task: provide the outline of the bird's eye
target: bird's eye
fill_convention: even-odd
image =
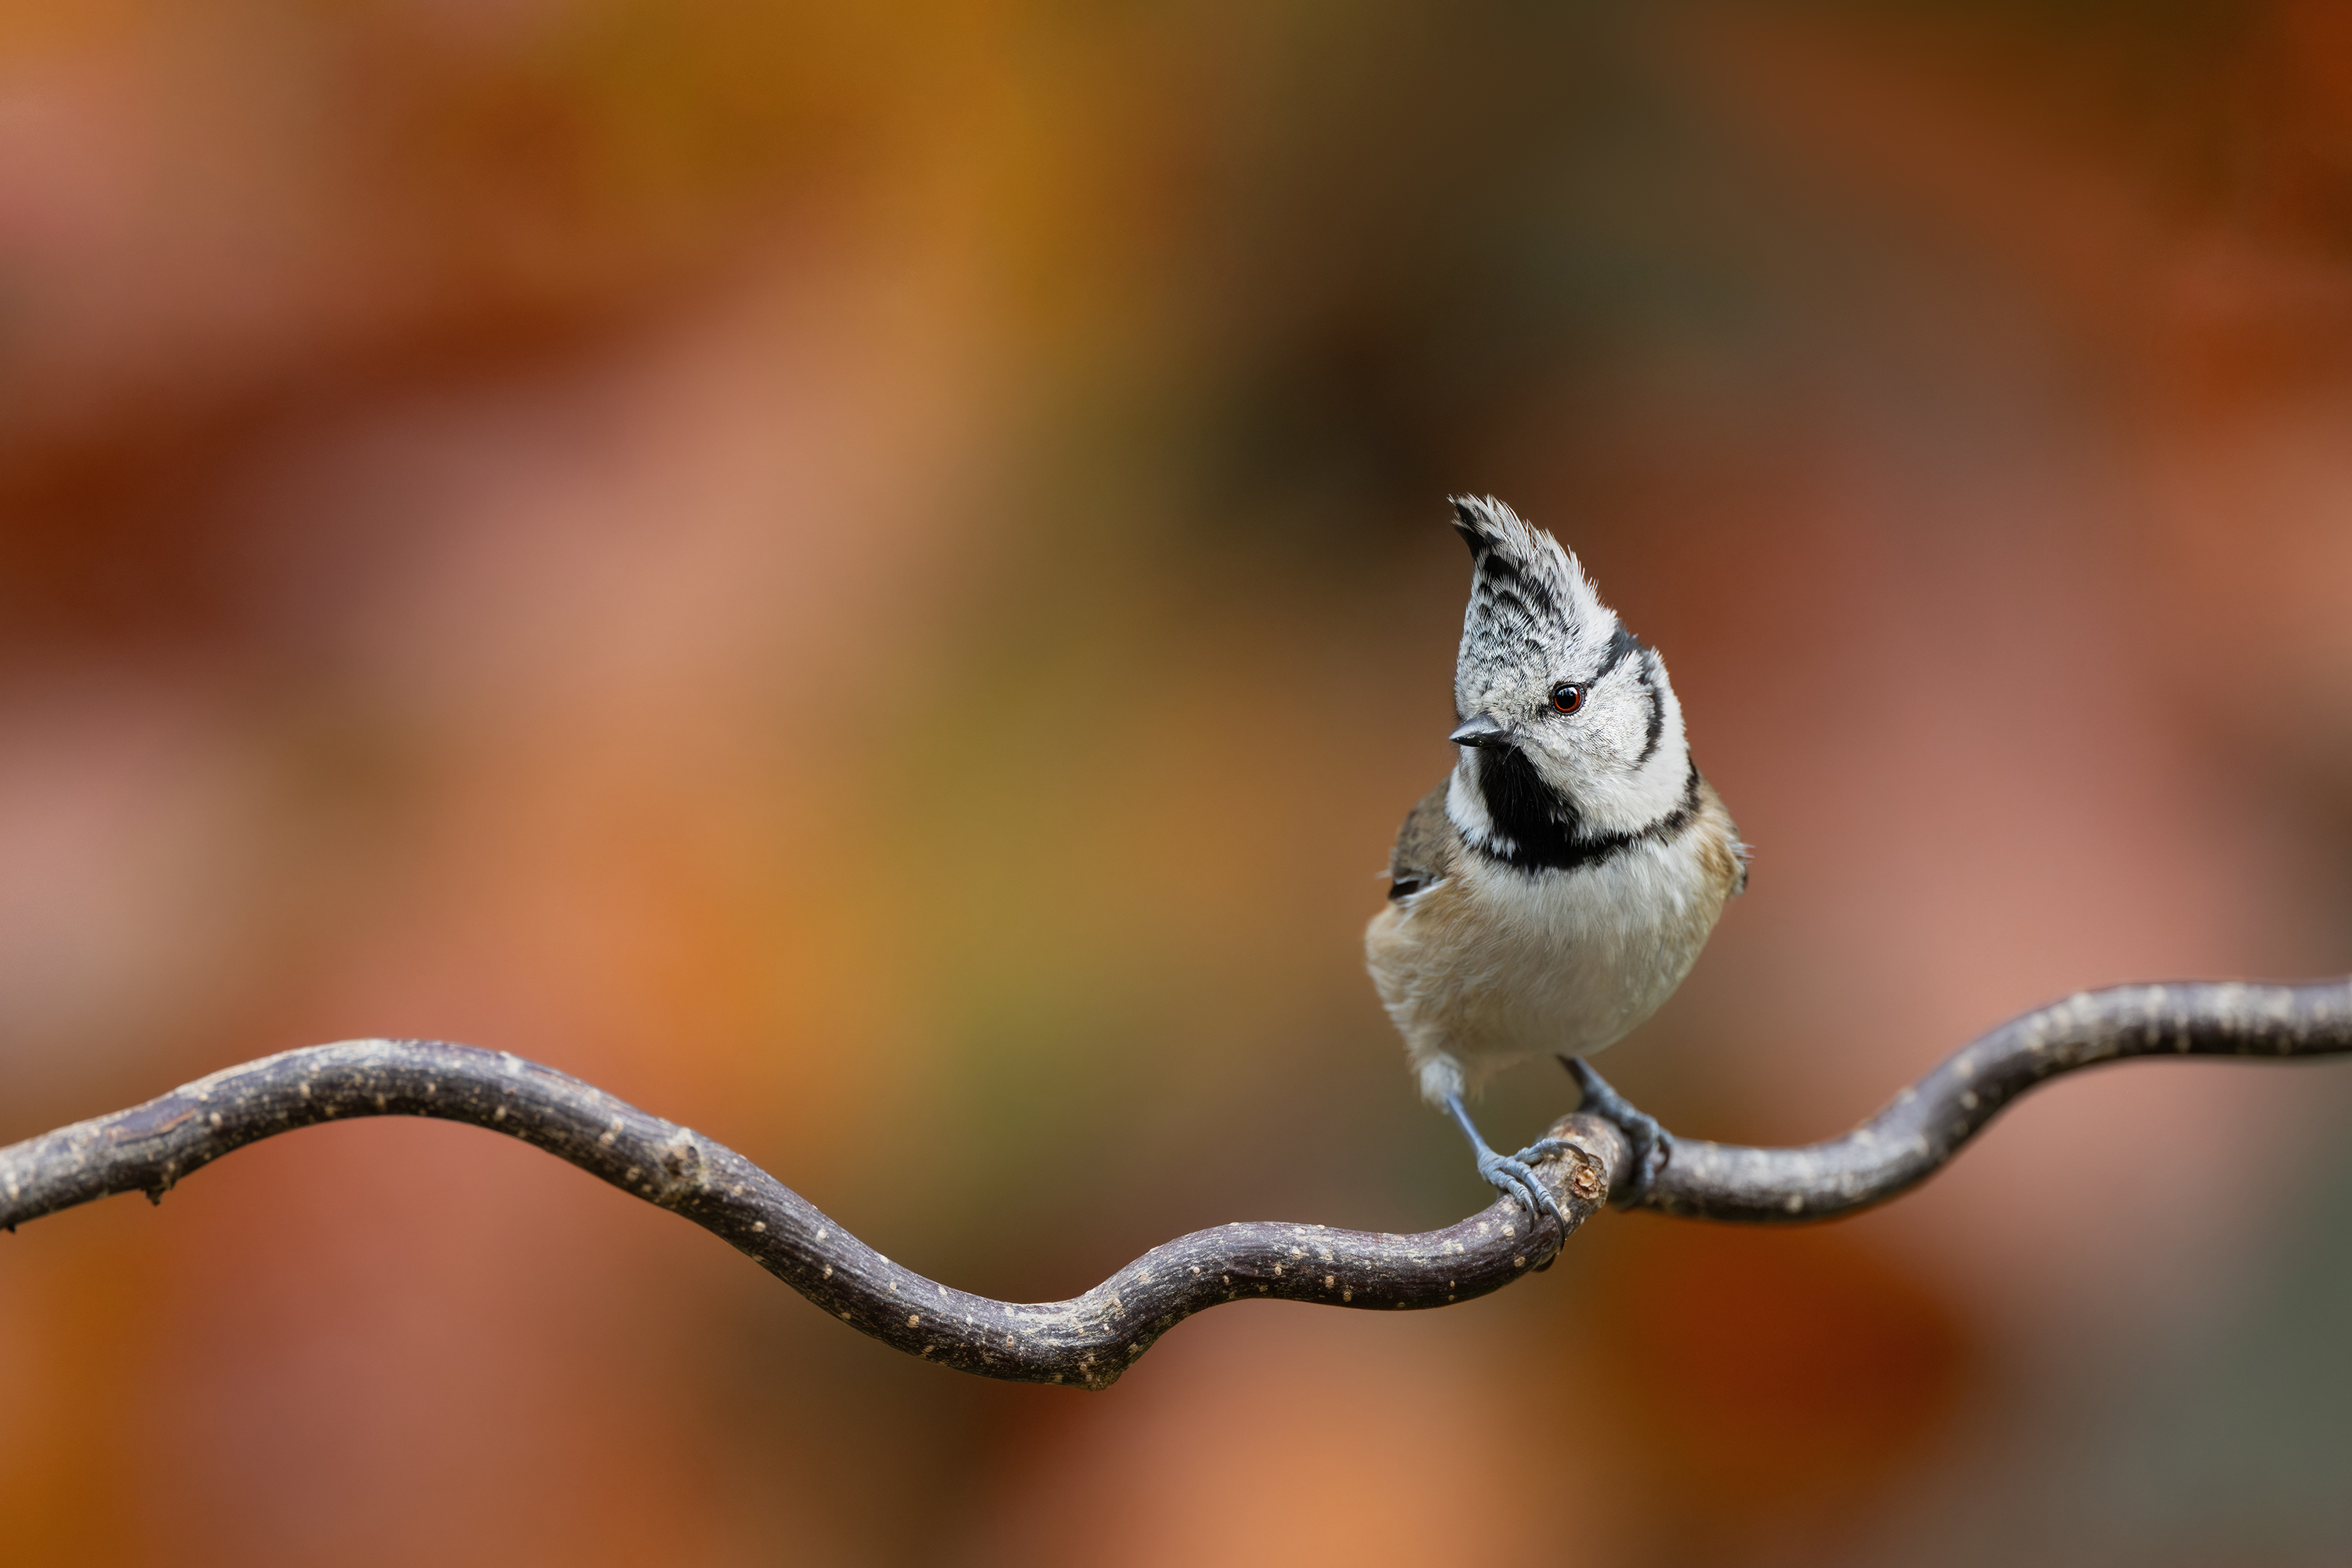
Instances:
[[[1576,713],[1582,706],[1586,696],[1586,687],[1574,683],[1563,683],[1554,687],[1550,693],[1551,704],[1557,711],[1565,714]]]

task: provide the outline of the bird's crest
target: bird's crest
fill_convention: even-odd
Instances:
[[[1472,551],[1474,576],[1457,664],[1455,704],[1463,716],[1477,710],[1489,694],[1509,685],[1553,675],[1576,652],[1605,650],[1620,626],[1616,616],[1601,600],[1575,558],[1549,533],[1528,523],[1505,504],[1490,498],[1456,497],[1454,527]]]

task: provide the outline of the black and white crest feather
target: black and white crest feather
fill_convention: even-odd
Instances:
[[[1553,668],[1588,655],[1591,664],[1607,660],[1621,635],[1618,618],[1601,600],[1572,553],[1494,498],[1456,497],[1454,526],[1474,556],[1474,575],[1457,663],[1455,691],[1457,717],[1466,717],[1486,706],[1489,694],[1546,677]]]

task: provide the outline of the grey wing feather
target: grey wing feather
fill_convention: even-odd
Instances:
[[[1446,878],[1454,868],[1460,838],[1444,807],[1448,785],[1443,783],[1415,805],[1403,822],[1391,858],[1391,900],[1402,899]]]

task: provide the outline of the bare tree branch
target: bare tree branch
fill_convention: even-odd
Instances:
[[[1934,1173],[2012,1100],[2055,1075],[2105,1063],[2148,1057],[2308,1058],[2352,1052],[2352,979],[2294,985],[2172,982],[2087,992],[2017,1017],[1978,1038],[1899,1095],[1881,1112],[1843,1138],[1795,1149],[1749,1148],[1675,1138],[1671,1160],[1642,1205],[1675,1215],[1732,1222],[1793,1223],[1837,1217],[1895,1197]]]
[[[1053,1304],[1008,1303],[952,1289],[889,1262],[735,1152],[559,1072],[505,1054],[444,1043],[373,1039],[295,1050],[218,1072],[142,1105],[0,1149],[0,1226],[17,1224],[119,1192],[145,1191],[155,1202],[180,1179],[243,1144],[321,1121],[383,1115],[429,1116],[514,1135],[717,1234],[828,1312],[906,1352],[998,1379],[1108,1386],[1160,1335],[1191,1314],[1234,1300],[1275,1298],[1369,1310],[1430,1309],[1486,1294],[1547,1265],[1571,1230],[1598,1210],[1625,1163],[1625,1143],[1612,1125],[1577,1113],[1553,1128],[1577,1148],[1537,1167],[1567,1216],[1567,1229],[1502,1201],[1447,1229],[1402,1237],[1273,1222],[1226,1225],[1159,1246],[1083,1296]],[[2018,1018],[1970,1044],[1846,1138],[1800,1149],[1753,1149],[1680,1139],[1645,1207],[1718,1220],[1780,1223],[1833,1217],[1890,1198],[1926,1179],[2015,1096],[2063,1071],[2139,1056],[2311,1057],[2352,1052],[2352,980],[2303,985],[2177,984],[2125,987],[2081,995]]]

